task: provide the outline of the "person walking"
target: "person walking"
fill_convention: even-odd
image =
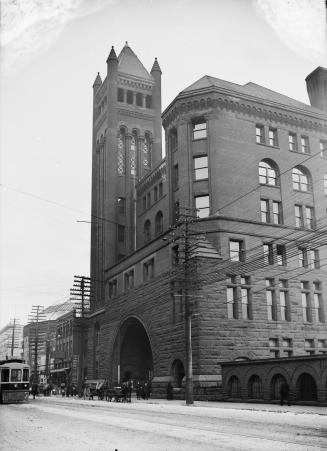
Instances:
[[[171,382],[168,382],[167,389],[167,400],[173,400],[173,388]]]
[[[286,401],[287,401],[288,406],[290,406],[289,395],[289,390],[290,392],[289,385],[285,382],[281,385],[280,390],[280,405],[283,406],[285,400]]]

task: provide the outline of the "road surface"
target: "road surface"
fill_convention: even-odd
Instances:
[[[47,398],[40,397],[25,404],[0,406],[0,450],[58,451],[75,450],[137,451],[141,450],[162,451],[166,450],[173,451],[253,450],[304,451],[327,449],[327,408],[294,406],[282,407],[275,405],[216,403],[197,403],[193,406],[187,406],[181,401],[150,400],[146,401],[134,401],[130,404],[56,397]]]

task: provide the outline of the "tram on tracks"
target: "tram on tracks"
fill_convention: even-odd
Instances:
[[[20,359],[8,359],[6,360],[0,360],[0,403],[3,404],[15,403],[28,401],[29,393],[29,387],[30,367]]]

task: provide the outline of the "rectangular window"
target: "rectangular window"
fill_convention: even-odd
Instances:
[[[304,267],[305,269],[308,265],[307,250],[304,248],[299,248],[298,251],[298,257],[299,267]]]
[[[118,224],[117,231],[117,238],[119,243],[125,243],[125,226]]]
[[[309,268],[312,269],[318,269],[320,268],[319,255],[319,251],[316,249],[312,250],[312,249],[307,251],[308,265]]]
[[[326,354],[327,352],[327,340],[323,339],[318,339],[317,342],[318,353],[321,354]]]
[[[314,292],[313,297],[314,295],[314,307],[316,320],[319,324],[325,322],[324,308],[323,306],[322,291],[321,282],[314,282],[313,284]]]
[[[310,153],[309,144],[309,138],[307,136],[303,136],[302,134],[301,139],[301,152],[304,153]]]
[[[277,261],[277,265],[282,266],[282,265],[286,265],[287,261],[286,256],[286,249],[285,245],[276,245],[276,251]]]
[[[178,245],[174,245],[176,246],[172,247],[172,265],[174,266],[178,266],[179,262],[179,247]]]
[[[125,291],[132,289],[134,286],[134,269],[132,269],[124,273],[124,287]]]
[[[281,202],[277,201],[273,201],[272,203],[273,215],[273,223],[276,224],[281,224],[283,223],[282,216],[282,206]]]
[[[271,320],[276,321],[277,319],[277,310],[275,293],[275,289],[274,280],[272,279],[266,279],[266,296],[267,308],[268,320]]]
[[[326,158],[327,156],[327,140],[320,140],[320,155],[322,158]]]
[[[180,206],[179,201],[176,201],[174,204],[174,208],[173,212],[174,220],[175,224],[179,219],[180,215]]]
[[[289,150],[292,151],[297,151],[297,143],[296,134],[291,132],[289,132]]]
[[[179,183],[179,175],[178,164],[175,164],[173,167],[173,184],[173,188],[174,190],[178,189]]]
[[[202,156],[200,157],[194,157],[194,179],[197,180],[208,179],[208,157],[206,156]]]
[[[262,125],[256,125],[256,143],[264,144],[265,142],[264,130],[264,126]]]
[[[295,223],[296,227],[300,227],[301,229],[304,225],[303,216],[303,209],[301,205],[295,205]]]
[[[163,195],[163,183],[159,183],[159,197],[160,199]]]
[[[287,280],[284,280],[280,279],[278,283],[279,291],[280,308],[281,316],[281,320],[286,321],[290,321],[291,319],[290,305],[288,295],[288,285]]]
[[[117,208],[118,214],[120,214],[124,215],[126,211],[126,205],[125,198],[121,197],[118,197],[117,202]]]
[[[196,196],[195,199],[195,207],[197,211],[197,216],[200,218],[208,217],[210,214],[210,208],[209,199],[209,195],[206,195],[202,196]]]
[[[147,207],[148,209],[151,205],[151,193],[150,191],[147,195],[147,202],[146,200]]]
[[[313,207],[305,207],[306,221],[306,227],[310,229],[313,229],[314,227],[314,211]]]
[[[156,202],[158,199],[158,187],[156,187],[158,186],[154,187],[154,201]]]
[[[305,344],[304,342],[305,347],[305,350],[308,355],[314,355],[315,353],[314,344],[314,340],[312,339],[305,339]]]
[[[264,263],[265,264],[269,265],[273,265],[274,263],[273,245],[269,243],[265,243],[267,244],[263,244]]]
[[[249,285],[251,284],[250,277],[246,276],[241,276],[241,298],[242,314],[242,318],[245,319],[252,319],[251,297],[251,289]]]
[[[151,280],[154,276],[154,257],[143,263],[143,281],[145,282]]]
[[[312,322],[312,318],[310,304],[310,293],[309,282],[303,282],[302,280],[301,285],[301,295],[302,307],[303,321],[306,322]]]
[[[269,342],[270,354],[275,358],[279,358],[280,354],[278,346],[278,339],[276,338],[269,338]]]
[[[207,124],[204,120],[203,122],[201,122],[193,124],[193,130],[192,132],[193,140],[205,139],[207,136]]]
[[[237,288],[235,287],[227,287],[227,308],[228,318],[231,319],[237,319],[238,317],[238,311],[237,292]]]
[[[265,199],[261,199],[260,201],[261,217],[261,222],[268,223],[270,222],[269,213],[269,200]]]
[[[269,128],[268,135],[269,141],[269,145],[272,146],[276,147],[278,146],[278,142],[277,129],[273,128]]]
[[[116,296],[117,296],[117,279],[115,279],[110,281],[109,282],[109,297],[110,299]]]
[[[240,240],[235,240],[231,239],[229,242],[229,248],[230,260],[233,261],[245,261],[245,254],[244,241]]]
[[[142,199],[142,206],[144,212],[146,209],[146,197],[145,195]]]
[[[327,196],[327,173],[324,174],[323,184],[324,192],[325,196]]]

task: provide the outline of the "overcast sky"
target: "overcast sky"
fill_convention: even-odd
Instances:
[[[106,72],[106,59],[113,44],[118,55],[126,40],[149,72],[156,56],[163,72],[162,85],[163,109],[167,106],[179,92],[204,75],[208,75],[241,84],[251,81],[308,103],[304,78],[317,66],[326,66],[326,18],[323,0],[43,0],[1,0],[1,187],[1,245],[0,328],[15,316],[25,322],[33,305],[47,305],[68,299],[74,274],[89,275],[90,224],[75,222],[90,219],[91,163],[92,85],[98,71],[104,79]]]

